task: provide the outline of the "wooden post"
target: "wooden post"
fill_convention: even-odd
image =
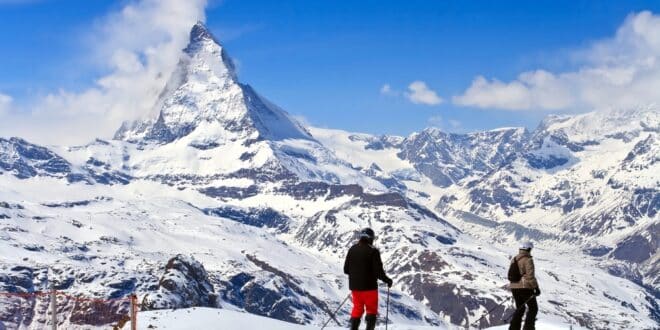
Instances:
[[[137,314],[138,310],[137,295],[133,294],[132,294],[130,298],[130,312],[131,330],[137,330]]]
[[[50,299],[51,319],[51,329],[53,330],[57,330],[57,300],[56,302],[57,296],[56,292],[53,285],[52,287],[51,285]]]

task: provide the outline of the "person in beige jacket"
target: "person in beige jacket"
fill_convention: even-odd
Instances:
[[[535,324],[538,309],[536,297],[540,295],[540,289],[535,274],[534,262],[531,253],[533,246],[533,242],[524,242],[520,247],[518,255],[511,261],[511,264],[516,263],[520,273],[520,280],[516,282],[511,282],[510,287],[517,308],[510,323],[509,330],[520,330],[522,319],[527,307],[528,308],[523,329],[524,330],[535,330]]]

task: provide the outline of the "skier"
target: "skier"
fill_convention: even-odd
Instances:
[[[350,248],[346,257],[344,267],[344,273],[349,275],[349,289],[351,290],[353,306],[350,322],[351,330],[358,330],[362,316],[366,306],[366,313],[365,320],[367,325],[366,329],[371,330],[375,329],[378,310],[378,287],[377,280],[379,279],[391,287],[393,282],[384,272],[379,250],[372,246],[375,238],[375,232],[370,228],[366,228],[360,231],[358,242]]]
[[[511,261],[511,265],[509,269],[509,274],[510,286],[516,306],[516,311],[513,316],[508,330],[520,330],[522,319],[527,305],[528,309],[525,319],[523,330],[535,330],[535,325],[536,317],[538,310],[536,298],[541,293],[535,276],[535,271],[533,259],[531,255],[531,251],[533,247],[533,243],[528,241],[521,244],[518,255]]]

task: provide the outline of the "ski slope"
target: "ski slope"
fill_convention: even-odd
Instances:
[[[144,312],[139,313],[138,329],[180,330],[193,329],[223,330],[242,329],[294,330],[314,330],[322,328],[317,325],[298,325],[264,317],[226,309],[200,308],[188,308],[190,309],[164,310]],[[442,330],[465,329],[465,327],[426,326],[403,324],[390,324],[387,329],[396,330]],[[570,329],[571,325],[556,321],[542,319],[537,321],[536,328],[542,330],[565,330]],[[348,327],[339,327],[334,324],[330,324],[324,329],[333,330],[345,329]],[[500,330],[509,329],[507,325],[488,328],[494,330]],[[578,330],[586,328],[572,325],[572,329]],[[376,329],[385,329],[384,324],[379,324]]]

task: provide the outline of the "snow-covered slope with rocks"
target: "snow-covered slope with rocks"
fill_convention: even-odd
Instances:
[[[635,224],[624,228],[597,226],[609,241],[598,243],[599,236],[576,233],[560,235],[569,225],[582,224],[573,219],[532,221],[522,214],[562,213],[568,197],[547,211],[541,207],[508,209],[501,204],[472,198],[474,190],[485,196],[505,196],[518,206],[516,187],[537,182],[539,188],[562,169],[578,163],[580,153],[596,145],[562,132],[568,120],[554,119],[533,133],[514,128],[460,135],[429,129],[409,137],[380,137],[304,127],[238,79],[226,51],[200,22],[194,26],[178,66],[154,106],[153,117],[122,125],[112,141],[96,140],[83,146],[37,146],[17,138],[0,139],[0,291],[32,292],[54,287],[74,294],[104,298],[121,297],[135,291],[146,309],[200,306],[237,310],[299,324],[320,324],[347,294],[347,282],[342,272],[343,258],[358,229],[369,226],[375,229],[388,273],[395,279],[389,314],[395,324],[430,325],[469,325],[493,308],[490,315],[477,322],[479,326],[497,325],[512,309],[504,275],[517,238],[530,237],[540,242],[536,255],[542,288],[542,318],[569,320],[593,328],[652,328],[657,325],[657,296],[647,282],[650,272],[639,267],[657,267],[657,252],[640,262],[628,260],[630,248],[604,250],[607,257],[584,254],[574,243],[599,249],[604,243],[623,242],[634,249],[658,232],[650,226],[657,225],[657,215],[634,216]],[[657,117],[651,117],[631,140],[635,153],[609,172],[616,182],[637,187],[638,180],[624,173],[644,173],[644,180],[656,180]],[[66,313],[59,322],[69,328],[108,324],[119,320],[97,317],[93,308],[78,308],[67,300],[59,302]],[[26,311],[7,301],[0,303],[0,316],[7,327],[16,326],[15,315]],[[31,317],[20,320],[26,328],[41,328],[44,318]],[[511,174],[513,183],[496,179],[519,167],[526,177]],[[37,315],[47,307],[37,302],[27,309]],[[344,323],[349,311],[347,304],[336,316]],[[649,131],[655,141],[641,136]],[[116,314],[126,306],[114,306]],[[523,194],[536,193],[533,186]],[[560,165],[559,156],[569,159]]]
[[[370,159],[354,159],[359,166],[382,168],[378,175],[397,178],[409,197],[434,210],[465,232],[488,241],[492,244],[509,246],[526,237],[559,251],[594,261],[598,267],[613,275],[629,279],[645,288],[649,314],[659,321],[658,297],[659,272],[658,235],[660,231],[660,176],[659,153],[660,111],[655,106],[624,110],[609,110],[573,116],[550,116],[533,132],[512,128],[465,134],[450,134],[431,129],[405,137],[374,136],[315,128],[309,129],[317,139],[348,160],[354,154],[369,153]],[[405,150],[420,150],[412,158]],[[466,141],[470,141],[469,148],[459,148]]]
[[[562,241],[576,243],[588,254],[597,257],[607,257],[604,267],[645,285],[657,296],[658,280],[658,247],[660,219],[660,143],[657,136],[660,131],[660,112],[655,108],[642,108],[626,111],[615,111],[585,114],[573,117],[550,117],[534,132],[530,145],[512,161],[474,184],[446,195],[448,202],[439,204],[437,209],[466,211],[501,223],[509,221],[550,234]]]

